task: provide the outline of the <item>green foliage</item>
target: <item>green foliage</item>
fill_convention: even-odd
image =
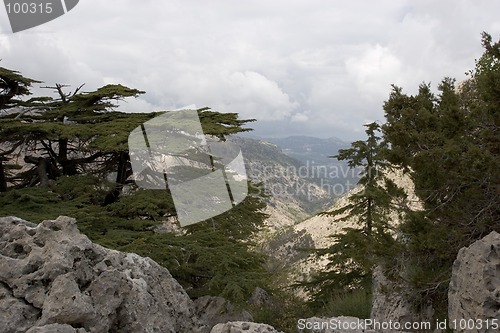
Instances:
[[[500,121],[500,42],[493,42],[490,35],[483,33],[484,54],[476,63],[476,69],[470,72],[468,80],[455,87],[454,79],[445,78],[438,87],[440,93],[436,96],[432,93],[429,85],[422,84],[416,96],[405,95],[401,88],[395,87],[384,106],[387,122],[383,127],[385,137],[391,146],[389,160],[407,170],[415,185],[415,189],[424,206],[424,211],[412,213],[401,227],[401,231],[407,241],[405,245],[405,256],[411,260],[408,269],[410,280],[420,293],[418,297],[422,303],[431,302],[440,312],[446,309],[447,289],[453,263],[460,248],[467,246],[494,230],[500,231],[499,209],[500,205],[500,135],[498,129]]]
[[[72,96],[70,104],[63,100],[64,106],[63,104],[62,110],[71,114],[75,112],[81,113],[86,111],[95,112],[108,110],[117,106],[117,105],[112,102],[116,100],[121,100],[126,97],[136,97],[146,92],[135,89],[132,89],[119,84],[109,84],[96,90],[96,91],[78,94]]]
[[[154,231],[164,216],[176,215],[169,193],[150,190],[135,190],[117,202],[104,207],[99,204],[107,189],[96,176],[78,176],[61,177],[48,188],[35,187],[12,190],[0,195],[0,215],[14,215],[35,222],[55,218],[60,215],[68,215],[76,218],[80,229],[94,241],[105,246],[123,251],[134,252],[144,256],[148,256],[168,268],[173,275],[188,291],[192,297],[207,295],[221,295],[234,302],[241,303],[248,298],[256,286],[266,286],[269,276],[264,268],[265,256],[254,251],[252,242],[248,240],[261,226],[266,215],[261,213],[262,204],[259,198],[251,195],[232,211],[219,215],[211,220],[186,228],[185,233],[159,233]]]
[[[272,326],[280,331],[287,332],[296,332],[298,319],[311,317],[315,315],[307,306],[305,301],[299,297],[293,294],[290,290],[284,289],[275,289],[271,295],[271,303],[260,306],[251,306],[249,310],[253,317],[255,323],[265,323]]]
[[[322,315],[327,317],[350,316],[362,319],[366,319],[370,318],[372,303],[371,293],[363,289],[356,289],[349,292],[338,292],[332,295],[323,309]]]
[[[118,201],[107,206],[107,210],[116,216],[127,219],[138,218],[146,218],[154,221],[159,220],[167,216],[175,216],[175,210],[172,198],[166,191],[161,196],[157,190],[139,190],[130,195],[125,195]]]
[[[11,108],[17,106],[26,105],[30,106],[32,104],[24,103],[20,100],[14,98],[16,97],[20,97],[32,94],[30,93],[30,88],[33,83],[39,83],[40,81],[35,80],[22,76],[19,72],[0,67],[0,110]]]
[[[258,190],[251,187],[251,194],[241,203],[231,210],[202,223],[195,224],[186,228],[187,232],[184,237],[191,245],[178,259],[179,265],[174,271],[185,278],[181,279],[185,284],[187,290],[194,298],[203,294],[220,295],[237,302],[241,302],[249,297],[256,287],[268,285],[266,280],[270,278],[264,267],[266,257],[254,250],[255,245],[250,239],[263,225],[264,220],[267,216],[260,211],[265,207],[259,197],[255,196]]]
[[[358,218],[358,223],[364,228],[364,232],[369,236],[374,232],[382,234],[386,233],[390,227],[388,223],[388,213],[398,207],[395,204],[395,199],[404,199],[405,195],[403,190],[397,187],[395,183],[386,176],[391,167],[386,161],[385,157],[388,147],[386,142],[382,140],[376,133],[380,131],[380,127],[377,123],[373,123],[366,125],[366,133],[368,137],[366,141],[357,141],[352,143],[352,147],[348,149],[340,149],[338,155],[332,157],[341,160],[347,160],[348,166],[352,168],[361,167],[361,177],[358,183],[361,187],[360,191],[349,195],[349,203],[345,206],[333,211],[320,213],[320,215],[335,216],[346,213],[348,214],[344,217],[339,220],[345,220],[355,216]]]
[[[47,193],[47,190],[42,188],[33,188],[29,190],[13,190],[8,192],[0,197],[0,205],[2,208],[2,215],[10,215],[15,216],[20,212],[24,211],[23,215],[32,218],[39,215],[46,216],[50,216],[50,211],[47,207],[47,205],[55,204],[59,201],[57,195],[53,193]],[[40,221],[34,220],[36,222]]]
[[[241,127],[246,123],[255,121],[255,119],[250,119],[240,120],[237,113],[221,113],[212,111],[208,108],[202,108],[198,110],[198,114],[202,125],[203,132],[208,135],[212,135],[217,137],[222,140],[225,140],[225,136],[242,132],[250,131],[251,129]]]

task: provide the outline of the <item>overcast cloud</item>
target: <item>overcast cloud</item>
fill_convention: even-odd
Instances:
[[[382,103],[388,97],[392,83],[402,86],[408,93],[413,93],[421,82],[430,82],[435,86],[446,75],[463,80],[467,71],[473,68],[475,59],[481,55],[480,33],[487,30],[496,40],[500,35],[500,0],[339,1],[329,0],[260,0],[246,1],[214,0],[163,0],[80,0],[79,4],[67,14],[41,26],[15,34],[11,33],[5,9],[0,10],[0,66],[21,71],[26,76],[44,81],[48,84],[61,83],[77,86],[83,83],[88,91],[109,83],[119,83],[146,91],[144,95],[121,106],[121,111],[144,112],[173,109],[186,105],[209,106],[221,112],[239,112],[242,118],[256,118],[254,135],[263,136],[311,135],[322,137],[336,136],[348,140],[363,138],[363,124],[376,120],[383,121]]]

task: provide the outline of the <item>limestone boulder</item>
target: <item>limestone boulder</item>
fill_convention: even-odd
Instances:
[[[25,333],[41,315],[41,310],[33,307],[21,298],[14,297],[11,290],[7,286],[0,282],[0,328],[7,332]]]
[[[379,323],[387,323],[392,322],[397,323],[404,327],[404,325],[411,325],[415,323],[426,322],[433,322],[434,309],[431,305],[421,308],[418,312],[409,300],[412,297],[410,295],[415,292],[411,285],[400,280],[401,281],[393,281],[387,278],[384,274],[382,269],[379,265],[374,271],[373,278],[373,289],[371,319]],[[379,333],[392,332],[390,329],[379,329]]]
[[[450,321],[455,321],[455,332],[500,332],[500,234],[492,231],[489,235],[460,250],[454,263],[448,294],[448,313]]]
[[[204,296],[195,300],[196,316],[208,327],[212,327],[220,323],[225,323],[231,321],[253,321],[251,314],[244,310],[238,309],[228,301],[221,297],[209,296]]]
[[[169,333],[208,331],[196,318],[194,304],[183,289],[167,270],[149,258],[108,249],[93,243],[79,232],[74,219],[67,217],[44,221],[37,225],[12,217],[0,218],[0,323],[3,333],[26,332],[34,333],[51,332],[102,333],[106,332],[143,333],[163,332]]]
[[[250,322],[237,321],[235,322],[229,322],[222,324],[218,324],[211,329],[210,333],[282,333],[284,332],[278,331],[269,325]]]

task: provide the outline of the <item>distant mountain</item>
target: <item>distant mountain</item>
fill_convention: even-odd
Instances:
[[[252,161],[257,160],[263,162],[267,162],[278,163],[284,165],[290,165],[298,167],[302,164],[301,160],[287,154],[283,151],[282,147],[274,143],[272,143],[264,139],[255,139],[236,136],[232,136],[229,140],[241,147],[244,157]]]
[[[350,143],[346,142],[334,137],[325,139],[307,136],[292,136],[284,138],[265,138],[264,140],[275,144],[282,148],[283,152],[289,156],[305,163],[323,165],[335,164],[339,163],[336,159],[328,158],[328,156],[336,155],[339,149],[344,149],[349,147]]]
[[[339,149],[347,148],[351,145],[337,138],[322,139],[304,136],[295,136],[279,139],[257,139],[245,137],[233,136],[229,140],[241,147],[249,177],[258,182],[262,182],[268,196],[268,212],[272,215],[270,224],[277,229],[284,226],[292,225],[305,219],[329,206],[339,197],[354,188],[357,182],[356,170],[352,170],[343,162],[327,156],[337,154]]]
[[[335,158],[329,158],[329,156],[337,155],[339,150],[349,148],[351,144],[338,138],[334,137],[325,139],[307,136],[292,136],[284,138],[272,138],[262,139],[273,143],[282,148],[283,153],[302,162],[308,171],[300,173],[302,177],[306,176],[311,181],[315,183],[323,189],[329,192],[330,196],[335,198],[343,195],[347,192],[352,189],[359,179],[358,170],[350,169],[345,161],[340,161]]]
[[[249,178],[262,183],[267,196],[268,212],[271,216],[268,224],[274,229],[292,225],[303,220],[332,203],[335,198],[308,177],[300,177],[306,174],[307,169],[302,162],[284,153],[281,148],[274,144],[261,140],[234,136],[229,138],[229,141],[241,147]]]

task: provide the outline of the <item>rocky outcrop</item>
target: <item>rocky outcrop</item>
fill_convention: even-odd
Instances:
[[[498,332],[498,325],[500,325],[500,234],[492,231],[489,235],[467,247],[460,250],[453,266],[452,278],[450,282],[448,295],[449,313],[449,319],[457,323],[455,332]],[[472,324],[467,327],[467,323],[471,320],[479,321],[483,325]]]
[[[210,333],[282,333],[284,332],[278,331],[271,326],[265,324],[261,324],[249,322],[236,321],[238,322],[230,322],[222,324],[218,324],[213,327]]]
[[[0,333],[173,333],[245,332],[278,333],[268,325],[250,323],[252,317],[249,313],[232,305],[221,297],[204,296],[193,302],[184,290],[168,271],[149,258],[108,249],[93,243],[78,231],[75,220],[67,217],[44,221],[38,225],[13,217],[0,218]],[[269,301],[264,290],[256,289],[251,304],[256,305]]]
[[[271,308],[275,306],[275,305],[271,296],[264,290],[262,288],[256,287],[253,292],[252,295],[248,301],[248,304],[254,307],[261,308],[259,309],[266,308]]]
[[[144,258],[137,255],[110,250],[93,243],[78,231],[74,219],[62,217],[35,225],[17,218],[0,218],[0,323],[3,333],[26,332],[32,333],[53,332],[69,333],[138,332],[168,332],[175,333],[209,331],[195,317],[195,306],[186,293],[168,271],[149,258]]]
[[[205,324],[209,327],[212,327],[220,323],[225,323],[231,321],[252,321],[253,319],[251,315],[246,311],[241,309],[237,309],[228,301],[221,297],[208,296],[204,296],[195,300],[196,316]]]
[[[386,278],[380,266],[375,268],[373,276],[373,299],[372,304],[371,319],[378,322],[391,322],[398,323],[402,325],[421,322],[432,322],[434,311],[432,306],[422,307],[418,313],[409,300],[411,294],[415,291],[409,284],[401,281],[395,282]],[[392,332],[388,329],[382,329],[378,332]]]
[[[78,231],[74,219],[67,217],[44,221],[38,225],[13,217],[0,218],[0,332],[5,333],[105,333],[113,332],[128,333],[181,333],[185,332],[202,333],[280,333],[269,325],[252,323],[250,314],[234,307],[223,299],[216,297],[203,297],[193,302],[169,272],[151,259],[108,249],[93,243]],[[461,249],[454,264],[449,290],[449,318],[468,325],[470,319],[481,320],[482,325],[467,326],[463,329],[458,325],[455,332],[496,332],[500,321],[500,234],[494,232],[468,247]],[[431,312],[416,315],[405,297],[405,287],[395,285],[385,277],[379,268],[374,276],[375,284],[372,322],[412,322],[430,320]],[[330,324],[359,322],[358,318],[348,317],[332,318],[309,318],[298,323],[298,333],[312,332],[336,333],[381,332],[385,330],[370,331],[370,327],[352,329]],[[272,300],[264,290],[257,289],[249,302],[253,306],[272,306]]]
[[[40,309],[35,308],[22,299],[14,297],[11,290],[7,286],[0,282],[0,327],[7,332],[26,332],[38,318],[41,313]]]

